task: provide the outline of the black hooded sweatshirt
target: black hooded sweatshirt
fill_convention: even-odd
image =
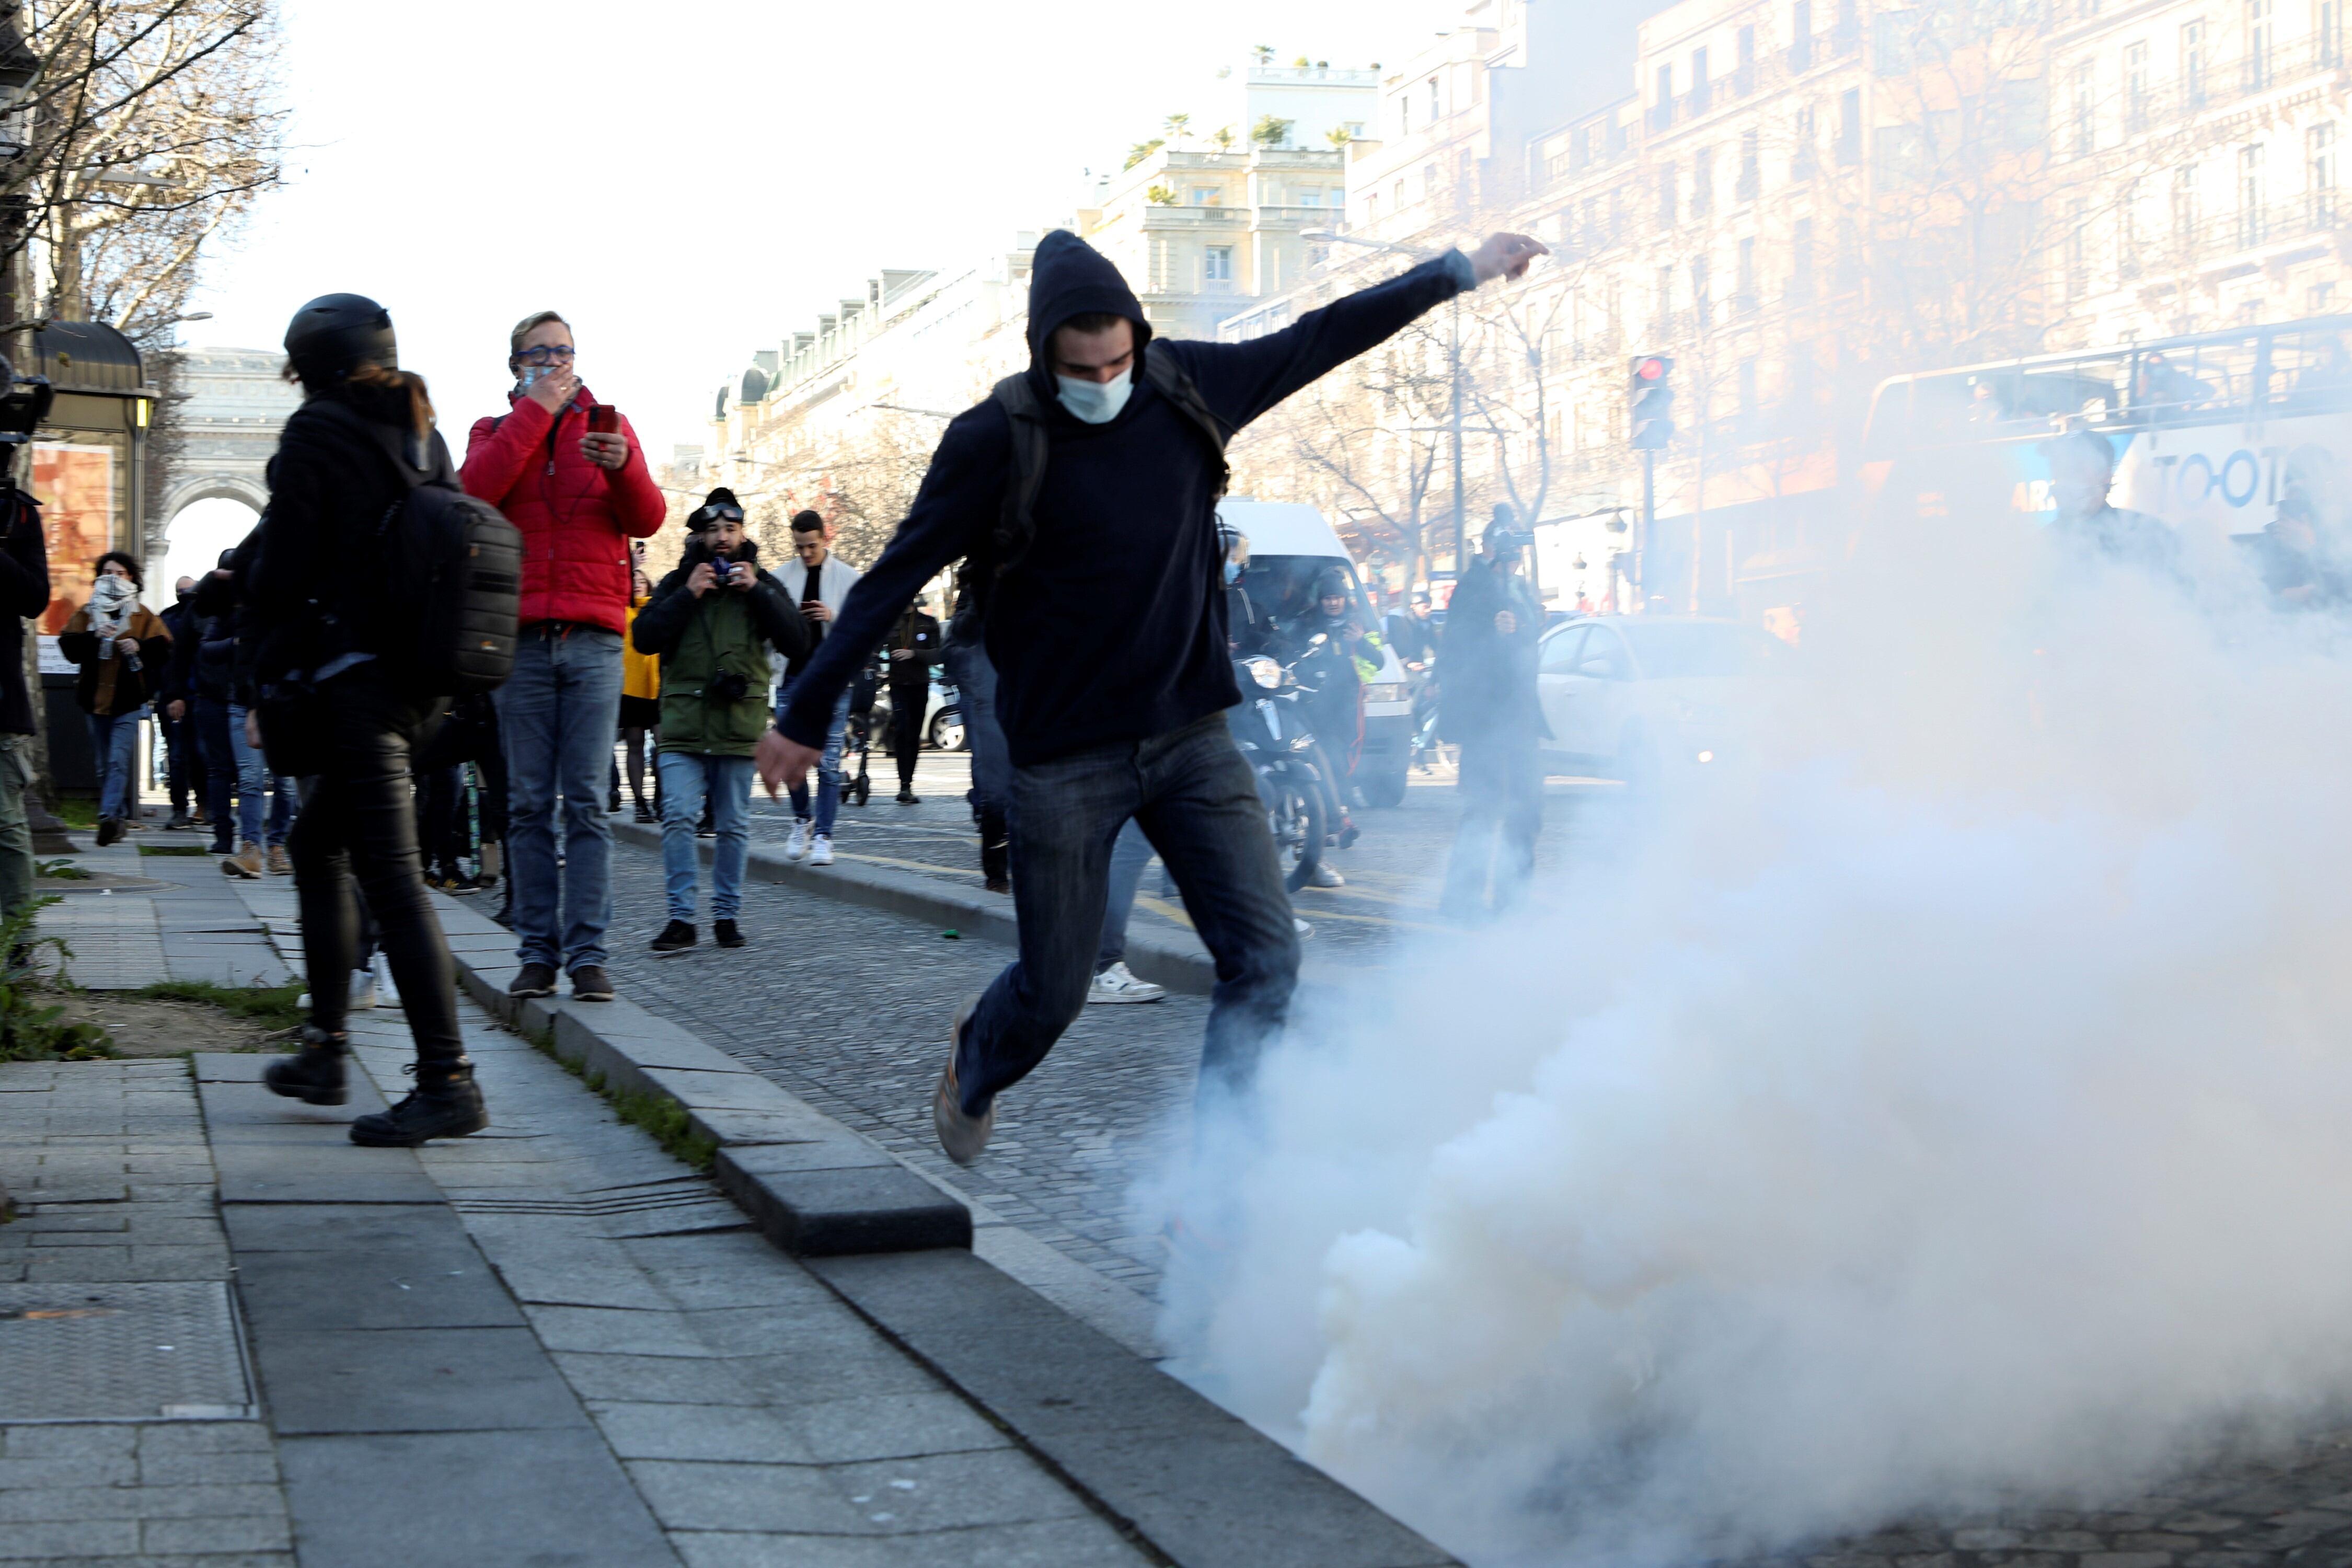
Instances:
[[[1030,290],[1030,374],[1048,426],[1049,456],[1034,507],[1034,542],[994,587],[986,618],[985,647],[1000,676],[998,711],[1014,765],[1031,766],[1089,748],[1159,736],[1239,701],[1228,659],[1214,518],[1218,462],[1199,427],[1137,373],[1126,407],[1107,425],[1086,425],[1060,405],[1046,349],[1054,331],[1077,314],[1108,310],[1136,323],[1139,346],[1150,335],[1138,301],[1112,264],[1072,233],[1054,231],[1035,251]],[[780,727],[791,740],[821,747],[835,698],[904,607],[942,567],[985,546],[1002,509],[1013,465],[1009,418],[992,398],[950,423],[905,521],[844,604],[837,624],[794,685]],[[1173,354],[1221,424],[1234,432],[1328,371],[1377,344],[1472,282],[1467,260],[1456,251],[1305,315],[1287,329],[1241,343],[1164,341],[1149,352]]]

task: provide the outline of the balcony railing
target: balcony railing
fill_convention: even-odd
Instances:
[[[2126,134],[2137,135],[2158,126],[2189,119],[2207,110],[2222,107],[2343,68],[2344,56],[2341,43],[2320,37],[2310,37],[2272,47],[2258,63],[2249,58],[2208,61],[2197,73],[2127,92],[2121,110]],[[2070,137],[2069,151],[2079,157],[2088,151]]]

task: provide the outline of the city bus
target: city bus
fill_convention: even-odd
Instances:
[[[1875,390],[1864,437],[1861,477],[1865,518],[1874,522],[1989,515],[1995,509],[2047,521],[2055,516],[2046,445],[2054,433],[2082,428],[2105,436],[2117,456],[2112,505],[2153,515],[2182,532],[2248,538],[2273,521],[2282,496],[2300,491],[2319,518],[2340,526],[2352,515],[2352,314],[2137,342],[2112,349],[2054,354],[1889,378]]]

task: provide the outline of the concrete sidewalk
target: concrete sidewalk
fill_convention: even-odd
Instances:
[[[1160,1563],[1421,1568],[1446,1556],[970,1251],[970,1217],[856,1134],[642,1024],[626,1036],[627,1006],[507,1009],[548,1051],[464,1002],[465,1033],[494,1117],[486,1133],[412,1152],[351,1146],[347,1121],[404,1090],[405,1022],[395,1009],[352,1016],[360,1077],[347,1107],[309,1109],[260,1088],[264,1055],[0,1066],[0,1179],[23,1211],[0,1241],[0,1563],[370,1568],[376,1564],[1007,1564]],[[73,942],[83,984],[128,989],[162,977],[282,980],[296,952],[290,882],[231,882],[210,859],[114,849],[83,862],[160,886],[76,894],[44,920]],[[679,1162],[564,1068],[558,1051],[611,1087],[669,1092],[720,1139],[719,1181]],[[480,994],[503,967],[504,933],[453,906],[453,939]],[[878,1236],[830,1212],[915,1189]],[[790,1245],[864,1255],[794,1258],[760,1232]]]

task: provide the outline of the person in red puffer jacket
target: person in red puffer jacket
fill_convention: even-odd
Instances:
[[[609,433],[590,429],[597,401],[577,377],[572,329],[554,310],[526,317],[511,333],[509,366],[516,377],[509,414],[476,422],[459,479],[467,492],[497,506],[522,534],[525,549],[520,614],[521,636],[512,675],[495,696],[510,793],[507,865],[520,969],[509,989],[518,997],[552,994],[559,968],[572,976],[572,994],[583,1000],[610,1000],[604,934],[609,921],[611,829],[603,808],[618,715],[630,583],[630,540],[654,534],[667,509],[628,423],[614,415]],[[563,868],[560,889],[553,813],[556,798],[564,800]]]

